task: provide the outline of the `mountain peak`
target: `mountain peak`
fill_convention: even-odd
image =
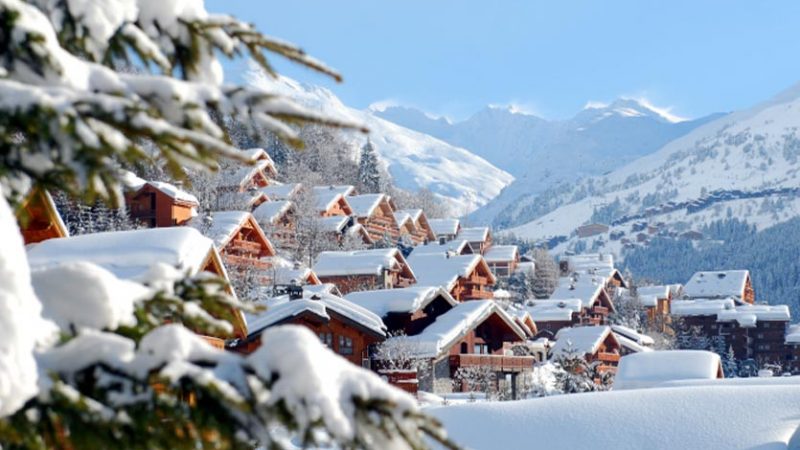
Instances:
[[[620,117],[625,118],[638,117],[655,119],[661,122],[676,123],[687,120],[671,113],[669,108],[662,108],[654,105],[645,99],[638,99],[621,97],[610,103],[592,102],[588,102],[584,108],[575,118],[581,121],[595,122],[613,117]]]

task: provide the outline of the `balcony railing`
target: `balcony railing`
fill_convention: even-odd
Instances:
[[[592,314],[601,315],[607,316],[609,313],[609,308],[600,306],[596,306],[591,309]]]
[[[618,363],[620,359],[620,355],[618,354],[605,352],[601,352],[597,354],[597,360],[607,363]]]
[[[229,243],[227,247],[231,250],[257,254],[260,253],[262,246],[257,242],[247,241],[239,239],[234,239]]]
[[[520,372],[532,368],[536,361],[535,356],[516,356],[494,355],[472,354],[461,354],[457,355],[451,355],[449,358],[450,367],[454,370],[460,367],[486,367],[496,371],[507,372]]]
[[[268,262],[262,260],[249,257],[227,254],[223,258],[227,266],[247,267],[251,267],[255,269],[266,270],[271,268],[271,264]]]

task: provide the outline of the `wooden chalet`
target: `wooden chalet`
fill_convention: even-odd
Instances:
[[[318,257],[316,264],[312,268],[322,282],[335,284],[343,294],[363,290],[387,289],[407,287],[417,282],[416,275],[399,250],[394,248],[365,250],[322,252]]]
[[[435,253],[431,254],[418,254],[415,249],[409,258],[409,263],[416,274],[419,285],[432,286],[440,286],[444,288],[458,301],[493,298],[492,286],[497,282],[484,258],[480,254],[462,255],[455,255]]]
[[[484,254],[492,245],[492,238],[490,230],[488,227],[474,227],[472,228],[463,228],[458,232],[456,239],[468,241],[474,253]]]
[[[246,315],[251,334],[238,345],[236,350],[249,354],[261,345],[269,345],[269,342],[261,342],[261,332],[270,327],[285,324],[292,324],[307,327],[319,336],[320,340],[332,350],[354,364],[367,368],[370,368],[370,358],[374,345],[384,340],[386,336],[386,330],[380,318],[368,310],[334,295],[323,293],[302,291],[299,295],[285,295],[263,302],[266,311]]]
[[[493,245],[484,251],[484,258],[495,276],[499,279],[507,279],[516,271],[520,263],[520,254],[517,245]]]
[[[272,242],[280,248],[294,248],[296,245],[296,216],[294,204],[290,201],[282,200],[284,201],[270,201],[262,203],[254,209],[252,214]]]
[[[399,210],[394,213],[401,235],[407,235],[415,245],[425,244],[438,241],[423,210],[419,209],[408,209],[406,210]]]
[[[669,322],[670,306],[672,299],[672,289],[666,285],[660,285],[656,286],[641,286],[636,288],[636,295],[640,304],[644,306],[646,310],[648,322],[652,325],[657,327],[662,332],[666,331],[666,327]]]
[[[435,242],[417,246],[412,251],[411,255],[429,255],[427,254],[456,256],[465,255],[470,255],[474,254],[472,248],[466,240],[452,240],[443,243]]]
[[[562,329],[581,325],[584,310],[582,300],[578,299],[532,299],[525,302],[524,307],[536,324],[537,330],[535,337],[540,338],[555,339],[556,334]]]
[[[189,224],[213,240],[228,267],[232,269],[245,270],[250,268],[264,270],[270,268],[269,264],[264,258],[276,256],[276,251],[251,213],[242,211],[216,211],[194,220]]]
[[[277,171],[274,163],[271,158],[263,149],[257,148],[241,150],[244,157],[252,162],[252,164],[242,163],[236,163],[220,171],[221,185],[221,190],[231,192],[246,192],[250,190],[256,190],[267,187],[277,176]]]
[[[347,300],[373,312],[382,319],[389,333],[396,334],[400,333],[410,336],[419,334],[438,317],[451,309],[457,303],[447,291],[440,287],[418,286],[411,286],[406,288],[351,292],[345,296]]]
[[[336,186],[318,186],[311,189],[315,200],[317,209],[322,217],[341,216],[351,216],[354,212],[346,196],[344,196]]]
[[[583,274],[574,273],[572,276],[559,279],[559,285],[551,295],[551,299],[580,299],[582,303],[582,308],[580,316],[581,324],[588,325],[603,325],[607,323],[607,319],[609,314],[615,311],[614,306],[605,284],[606,278],[598,276],[591,276]],[[535,316],[533,320],[537,320]]]
[[[709,299],[717,299],[732,298],[741,303],[753,304],[755,300],[755,293],[752,284],[750,274],[748,270],[730,270],[726,271],[718,271],[698,272],[693,275],[683,288],[684,297],[690,299],[702,298]]]
[[[302,264],[297,262],[293,262],[279,256],[264,258],[270,268],[264,273],[265,277],[264,284],[273,285],[276,289],[281,286],[285,287],[290,286],[319,286],[323,284],[314,271]]]
[[[759,363],[772,363],[783,364],[786,360],[785,338],[791,317],[787,305],[739,304],[737,299],[729,298],[725,299],[707,299],[673,300],[671,307],[671,315],[682,318],[682,328],[677,332],[684,332],[695,329],[710,340],[716,336],[722,338],[726,349],[731,347],[736,358],[740,360],[751,359]]]
[[[551,357],[555,360],[572,355],[581,356],[589,363],[600,361],[599,371],[615,372],[621,356],[621,346],[609,326],[583,326],[581,327],[565,328],[560,330],[556,337],[556,341],[551,350]]]
[[[622,356],[635,353],[649,352],[653,351],[652,346],[656,343],[652,338],[633,329],[622,325],[612,325],[611,327],[615,337],[620,344],[620,352]]]
[[[364,226],[374,241],[379,241],[383,239],[388,239],[392,242],[396,242],[400,236],[400,230],[394,216],[394,211],[389,202],[389,197],[384,194],[366,194],[347,197],[347,199],[353,211],[353,215],[357,218],[358,222]]]
[[[127,185],[131,188],[124,194],[129,214],[133,220],[149,228],[157,228],[184,225],[197,215],[197,210],[199,203],[196,197],[169,183],[152,181],[147,181],[139,185],[136,183]]]
[[[32,244],[55,238],[69,237],[69,232],[60,215],[50,194],[45,189],[34,188],[25,197],[16,211],[16,218],[25,244]]]
[[[444,378],[453,379],[458,369],[469,367],[484,367],[498,374],[497,380],[504,379],[508,375],[511,379],[512,395],[516,397],[516,378],[520,373],[531,370],[537,359],[533,356],[514,356],[513,346],[524,345],[527,338],[525,331],[504,311],[492,300],[479,300],[458,304],[439,316],[420,333],[406,338],[416,357],[430,359],[432,363],[428,372],[419,374],[420,390],[434,392],[437,385],[436,380]]]
[[[593,253],[591,254],[585,254],[568,256],[559,262],[561,275],[563,277],[567,277],[574,274],[596,277],[602,277],[605,281],[606,287],[610,293],[616,288],[627,288],[627,284],[622,275],[614,266],[614,262],[613,255],[606,253]]]
[[[449,219],[429,219],[428,221],[430,226],[438,241],[445,242],[455,239],[458,234],[461,230],[460,220],[448,218]]]
[[[609,232],[609,226],[604,224],[592,223],[594,224],[589,224],[578,227],[575,231],[579,238],[585,238],[594,236],[605,233]]]
[[[300,183],[289,183],[285,184],[276,182],[272,182],[267,187],[259,188],[259,192],[263,193],[272,201],[294,201],[304,189]]]
[[[324,217],[320,219],[320,226],[324,232],[329,233],[338,243],[342,244],[348,238],[359,240],[364,244],[371,247],[374,243],[372,238],[364,226],[357,222],[355,218],[351,216],[331,216],[329,217]]]
[[[208,272],[228,280],[227,272],[219,253],[211,240],[203,236],[196,230],[190,227],[170,227],[166,228],[97,233],[44,241],[28,249],[28,260],[32,269],[54,266],[65,263],[83,261],[95,264],[107,270],[119,278],[137,281],[147,284],[154,276],[153,267],[158,264],[165,264],[190,275]],[[233,338],[242,339],[247,336],[247,326],[240,311],[233,310],[233,332],[229,335],[222,334],[206,338],[211,344],[221,348],[225,346],[225,339]],[[236,295],[230,289],[229,294]]]

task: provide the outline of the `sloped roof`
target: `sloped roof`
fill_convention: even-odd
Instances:
[[[456,239],[451,241],[445,242],[444,244],[440,244],[437,242],[433,242],[423,245],[416,246],[412,251],[412,255],[426,255],[430,254],[439,255],[444,255],[449,252],[452,254],[460,255],[467,249],[469,254],[472,251],[468,241]]]
[[[259,240],[266,249],[267,254],[274,255],[275,251],[271,243],[251,213],[244,211],[215,211],[208,213],[212,219],[209,225],[205,224],[203,218],[199,217],[192,219],[188,226],[204,231],[208,225],[208,228],[204,233],[213,240],[218,249],[223,249],[245,224],[250,223]]]
[[[406,261],[398,249],[394,248],[379,249],[348,251],[332,251],[320,253],[316,263],[313,267],[314,272],[320,277],[337,276],[372,275],[380,275],[383,270],[401,271]],[[412,268],[407,268],[413,276]]]
[[[390,313],[412,313],[425,307],[436,298],[441,297],[452,306],[458,304],[447,291],[440,287],[422,286],[412,286],[407,288],[374,290],[370,291],[352,292],[346,295],[346,299],[367,309],[382,317]]]
[[[652,345],[656,342],[649,336],[643,334],[631,328],[620,325],[611,325],[612,330],[615,334],[619,336],[623,336],[628,339],[631,340],[640,345]]]
[[[347,225],[351,220],[351,218],[347,216],[330,216],[328,217],[323,217],[319,218],[320,227],[321,227],[323,231],[338,232],[343,232]]]
[[[419,284],[429,286],[441,286],[445,288],[449,291],[454,287],[460,277],[467,277],[481,264],[486,264],[483,258],[480,254],[466,255],[458,255],[448,257],[442,254],[418,254],[412,253],[409,258],[408,261],[414,271],[417,275],[417,280]],[[496,281],[489,271],[487,275],[490,280],[489,284],[493,284]]]
[[[396,222],[397,222],[398,227],[402,227],[406,222],[410,222],[412,226],[416,226],[414,220],[411,215],[405,212],[395,211],[393,214]]]
[[[458,304],[448,311],[436,318],[434,322],[424,329],[420,334],[408,337],[401,337],[392,339],[406,339],[413,344],[413,351],[420,357],[436,357],[445,352],[460,339],[470,331],[474,329],[494,314],[498,315],[505,324],[522,340],[526,340],[526,334],[513,319],[492,300],[475,300]]]
[[[295,281],[301,284],[306,284],[310,278],[313,281],[309,284],[321,284],[316,274],[311,269],[304,265],[290,261],[282,257],[275,256],[271,257],[263,258],[264,261],[269,262],[270,267],[265,274],[271,279],[272,284],[281,285],[287,285]]]
[[[466,240],[470,242],[485,242],[489,238],[490,232],[489,227],[472,227],[468,228],[463,228],[459,231],[457,235],[457,239],[462,239]]]
[[[293,208],[293,202],[284,200],[282,201],[268,201],[260,204],[252,213],[256,220],[262,223],[268,223],[273,224]]]
[[[736,304],[735,300],[730,297],[725,299],[704,299],[682,300],[675,300],[671,302],[670,309],[671,314],[679,316],[688,316],[715,315],[721,311],[729,310],[733,311]]]
[[[385,194],[364,194],[360,195],[352,196],[346,198],[356,216],[360,218],[371,217],[380,206],[382,202],[387,201],[387,198]]]
[[[366,309],[335,295],[322,292],[308,292],[304,290],[302,299],[290,300],[288,295],[273,298],[259,303],[265,305],[267,310],[257,313],[245,313],[250,330],[249,336],[257,335],[270,326],[276,325],[308,312],[326,321],[331,319],[331,311],[349,320],[375,335],[382,337],[386,335],[386,328],[380,317]]]
[[[581,299],[545,300],[536,299],[527,301],[524,309],[529,313],[535,322],[550,322],[571,321],[573,314],[579,314],[583,307],[583,303]]]
[[[181,201],[194,204],[199,206],[199,201],[195,196],[172,184],[164,182],[154,181],[149,181],[144,184],[149,185],[177,201]],[[140,189],[144,187],[143,185]]]
[[[589,253],[591,254],[572,255],[566,257],[570,271],[588,273],[592,271],[601,271],[610,269],[614,269],[614,262],[613,255],[609,253],[602,254],[600,253]]]
[[[741,298],[749,275],[749,270],[730,270],[726,271],[718,271],[696,272],[686,284],[684,287],[684,295],[689,298],[719,298],[730,297]]]
[[[601,293],[604,289],[605,281],[599,277],[583,275],[574,275],[570,277],[563,277],[559,279],[559,285],[551,295],[551,299],[581,299],[585,307],[591,307],[593,302]]]
[[[517,245],[494,245],[484,252],[484,257],[487,262],[504,262],[517,260],[519,257],[519,250]]]
[[[592,354],[597,352],[604,341],[610,336],[615,340],[610,327],[606,326],[582,326],[584,327],[564,328],[560,329],[556,336],[556,342],[552,348],[552,356],[556,357],[567,354],[570,349],[577,355]]]
[[[437,237],[443,235],[455,235],[458,233],[458,229],[460,225],[460,221],[457,219],[428,219],[429,224],[433,231]]]
[[[302,189],[302,185],[299,183],[290,183],[286,184],[274,183],[269,184],[271,185],[258,189],[268,196],[272,201],[281,200],[292,200],[295,195]]]
[[[743,327],[755,327],[757,321],[789,321],[791,318],[789,309],[787,305],[769,305],[759,304],[755,305],[747,304],[742,305],[738,305],[732,310],[723,310],[717,313],[717,322],[736,322]]]
[[[145,282],[145,278],[154,264],[163,263],[195,274],[202,270],[211,255],[216,253],[212,240],[203,236],[199,231],[190,227],[170,227],[127,231],[106,232],[49,240],[28,246],[28,258],[31,268],[48,267],[67,262],[78,261],[87,261],[100,266],[122,279],[130,279]]]
[[[315,193],[319,194],[324,193],[337,193],[343,196],[347,197],[353,195],[355,195],[356,191],[354,185],[329,185],[327,186],[316,186],[313,188]]]
[[[411,220],[415,222],[419,221],[424,213],[422,209],[403,209],[395,211],[395,217],[402,216],[408,216]],[[401,219],[397,219],[399,224]]]
[[[652,307],[657,306],[658,300],[669,299],[671,292],[669,285],[657,285],[655,286],[643,286],[637,287],[637,295],[641,304],[645,306]]]

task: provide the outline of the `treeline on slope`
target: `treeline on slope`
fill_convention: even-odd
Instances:
[[[729,269],[750,269],[758,301],[765,301],[772,304],[787,304],[795,316],[800,315],[800,258],[800,218],[796,218],[756,233],[754,226],[734,218],[713,222],[703,229],[703,234],[720,241],[717,245],[694,246],[691,241],[665,238],[654,239],[649,246],[635,249],[625,254],[624,266],[639,278],[665,283],[685,283],[695,271]]]

